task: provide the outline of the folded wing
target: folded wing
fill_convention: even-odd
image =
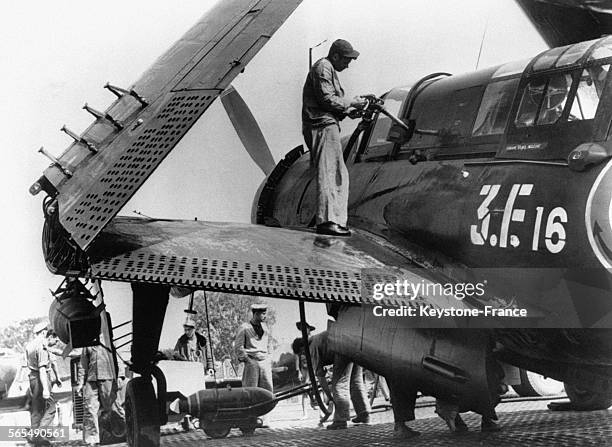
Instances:
[[[98,118],[58,160],[31,189],[32,194],[44,188],[50,195],[57,196],[60,223],[82,249],[87,249],[103,228],[121,209],[217,97],[243,69],[299,4],[301,0],[224,0],[203,17],[175,44],[128,90],[113,90],[121,97],[104,112],[91,111]]]
[[[583,41],[596,39],[612,33],[612,2],[608,0],[516,0],[538,31],[547,44],[552,48],[571,44]]]

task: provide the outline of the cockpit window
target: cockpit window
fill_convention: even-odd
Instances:
[[[540,55],[533,65],[532,70],[537,71],[548,69],[553,67],[555,63],[562,54],[568,50],[570,46],[560,47],[551,49]]]
[[[582,42],[576,44],[571,47],[564,53],[561,56],[556,62],[555,67],[561,67],[570,65],[576,63],[593,44],[594,44],[595,40],[590,41]]]
[[[383,145],[387,145],[390,143],[387,139],[392,123],[390,118],[384,115],[379,115],[377,119],[370,138],[369,147],[375,147]],[[399,111],[402,104],[401,99],[399,100],[387,97],[384,105],[386,109],[392,114],[396,116],[399,114]]]
[[[609,36],[595,48],[588,59],[589,61],[594,60],[612,57],[612,37]]]
[[[552,77],[549,80],[537,120],[537,125],[552,124],[557,122],[563,112],[569,93],[572,81],[571,75],[567,74],[560,74]]]
[[[505,129],[513,99],[520,80],[516,78],[498,82],[494,82],[488,85],[485,91],[472,132],[472,136],[480,136],[502,134]]]
[[[593,119],[595,115],[603,90],[606,78],[609,71],[610,64],[600,66],[592,66],[582,71],[575,99],[572,105],[568,119],[571,121]]]
[[[388,155],[395,144],[387,139],[392,123],[390,118],[380,113],[375,116],[375,123],[370,136],[367,147],[361,158],[362,161],[377,160]],[[402,104],[409,92],[408,88],[398,88],[390,92],[384,96],[384,104],[386,109],[394,115],[398,116],[400,112]]]
[[[563,74],[556,74],[548,78],[539,79],[531,81],[524,89],[518,111],[515,120],[515,127],[528,127],[536,125],[552,124],[558,121],[562,114],[567,101],[572,81],[571,75],[567,73]]]
[[[546,86],[546,80],[537,80],[529,83],[524,90],[523,93],[515,121],[516,127],[525,127],[534,125],[537,114]]]
[[[492,79],[493,79],[515,75],[522,73],[531,60],[531,58],[523,59],[524,60],[510,62],[503,65],[498,68],[496,72],[492,75]]]

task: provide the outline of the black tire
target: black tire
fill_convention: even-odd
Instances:
[[[550,396],[559,394],[563,392],[563,385],[562,383],[552,379],[546,378],[536,373],[522,369],[520,369],[521,385],[512,385],[512,387],[517,394],[522,397]]]
[[[159,447],[160,443],[160,430],[158,409],[159,407],[151,381],[142,377],[138,377],[129,381],[126,388],[125,410],[126,422],[126,432],[127,442],[130,447]]]
[[[565,383],[565,390],[571,402],[576,410],[588,411],[609,409],[608,408],[612,406],[612,391],[603,392],[596,392],[589,390],[583,389],[579,386],[569,383]]]
[[[224,438],[230,433],[231,427],[229,426],[217,424],[218,425],[212,424],[203,429],[203,430],[207,436],[216,439]]]

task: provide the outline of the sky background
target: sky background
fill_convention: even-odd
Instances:
[[[41,145],[57,156],[70,144],[70,138],[58,130],[63,124],[80,134],[92,121],[92,116],[80,109],[85,102],[102,111],[115,99],[103,86],[107,81],[127,88],[214,3],[207,0],[157,1],[23,0],[19,2],[3,2],[0,11],[0,53],[4,61],[0,76],[0,152],[3,156],[0,235],[2,251],[0,274],[2,278],[0,327],[23,318],[46,315],[50,300],[49,289],[55,289],[62,279],[50,274],[44,264],[41,248],[42,216],[42,194],[32,198],[27,189],[50,163],[36,151]],[[480,68],[533,56],[547,47],[513,0],[434,0],[426,1],[305,0],[233,83],[254,113],[276,160],[301,143],[301,88],[308,68],[308,48],[326,39],[326,43],[314,50],[314,59],[325,56],[330,43],[337,38],[348,39],[362,55],[339,77],[348,95],[367,93],[381,94],[394,86],[407,85],[430,73],[444,71],[456,74],[475,70],[481,43]],[[245,152],[218,100],[212,105],[120,214],[133,215],[133,209],[153,217],[249,222],[253,196],[264,177]],[[131,319],[131,297],[128,284],[104,283],[108,305],[115,323]],[[297,318],[297,302],[273,300],[280,318],[274,335],[282,341],[289,341],[297,335],[293,325]],[[171,300],[161,344],[170,346],[182,331],[180,319],[187,300]],[[323,305],[310,306],[307,317],[320,327],[326,323]],[[349,133],[356,123],[344,123],[343,134]]]

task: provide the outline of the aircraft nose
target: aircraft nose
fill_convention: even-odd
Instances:
[[[585,215],[585,221],[588,238],[592,249],[600,263],[606,268],[612,268],[612,161],[610,161],[598,176],[593,184],[587,200]]]

